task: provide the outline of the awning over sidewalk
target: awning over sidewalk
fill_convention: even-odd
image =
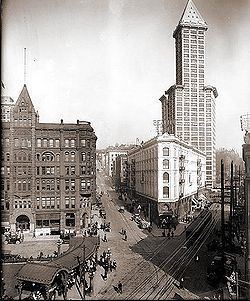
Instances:
[[[78,259],[79,257],[80,262],[83,262],[84,247],[85,249],[85,260],[87,260],[94,255],[98,248],[100,243],[99,237],[75,237],[70,240],[70,245],[68,251],[52,261],[48,263],[34,263],[30,262],[21,268],[17,275],[17,279],[22,281],[26,281],[48,285],[52,284],[53,281],[57,273],[61,271],[65,271],[68,273],[79,265]]]
[[[28,263],[22,267],[17,276],[17,279],[22,281],[26,281],[48,285],[52,283],[57,273],[66,269],[62,269],[58,267],[50,266],[46,264],[40,263]],[[67,269],[66,272],[70,272]]]

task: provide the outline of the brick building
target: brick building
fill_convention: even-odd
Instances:
[[[60,124],[50,123],[40,123],[26,86],[25,84],[10,115],[10,121],[2,123],[1,201],[2,217],[2,226],[9,227],[14,231],[18,228],[34,233],[38,235],[56,233],[60,231],[70,232],[74,230],[78,231],[86,226],[90,218],[91,203],[95,201],[96,181],[96,136],[90,122],[77,120],[77,124],[64,124],[62,119]]]

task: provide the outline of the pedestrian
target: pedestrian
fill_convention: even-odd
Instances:
[[[118,289],[118,291],[121,295],[122,294],[122,290],[123,286],[121,282],[119,281],[117,285]]]
[[[184,288],[184,280],[183,276],[180,280],[180,287],[181,289]]]
[[[127,234],[124,234],[124,240],[127,241]]]
[[[199,260],[199,256],[197,254],[195,260],[197,263]]]
[[[107,238],[106,234],[104,234],[103,241],[106,242],[107,242]]]
[[[115,258],[112,263],[112,266],[114,270],[116,270],[117,264]]]
[[[172,239],[174,236],[174,232],[172,230],[171,235]]]

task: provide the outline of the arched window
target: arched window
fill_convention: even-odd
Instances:
[[[69,152],[65,152],[65,161],[68,162],[69,160]]]
[[[41,147],[41,139],[38,138],[37,141],[37,147]]]
[[[166,172],[164,172],[163,175],[163,182],[165,183],[169,183],[169,174]]]
[[[21,181],[19,179],[18,184],[18,190],[21,191]]]
[[[74,162],[75,160],[75,152],[71,152],[71,161]]]
[[[6,153],[6,161],[10,161],[10,154],[8,153]]]
[[[23,184],[23,191],[26,191],[26,181],[24,179]]]
[[[164,186],[163,189],[163,198],[169,198],[169,187],[168,186]]]
[[[164,159],[163,162],[163,168],[165,169],[169,169],[169,160],[168,159]]]
[[[86,154],[87,153],[83,152],[81,154],[81,160],[82,162],[86,161]]]
[[[42,161],[54,161],[55,157],[55,155],[51,152],[44,152],[42,155]]]
[[[164,147],[163,150],[163,156],[169,156],[169,148],[168,147]]]
[[[37,161],[40,161],[40,154],[37,154],[36,157]]]

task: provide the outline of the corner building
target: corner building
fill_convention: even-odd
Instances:
[[[96,182],[96,137],[94,131],[89,122],[79,121],[75,124],[64,124],[62,119],[60,124],[39,122],[38,114],[35,110],[25,84],[10,115],[10,122],[2,122],[2,161],[1,174],[2,178],[1,187],[2,226],[9,227],[14,231],[19,228],[38,235],[55,234],[61,231],[67,232],[78,231],[89,223],[90,217],[91,203],[95,200]]]
[[[205,155],[198,149],[174,136],[166,134],[156,137],[132,149],[128,154],[128,189],[130,196],[138,199],[140,204],[143,205],[145,211],[150,221],[153,221],[160,225],[165,216],[174,216],[181,219],[192,213],[192,203],[200,194],[204,188],[205,184]]]
[[[163,133],[173,134],[196,147],[206,154],[206,187],[211,188],[215,179],[215,99],[218,95],[216,88],[205,84],[205,33],[208,28],[206,23],[191,0],[189,0],[185,8],[181,18],[173,34],[175,39],[176,53],[176,84],[169,88],[160,99],[162,106]]]

